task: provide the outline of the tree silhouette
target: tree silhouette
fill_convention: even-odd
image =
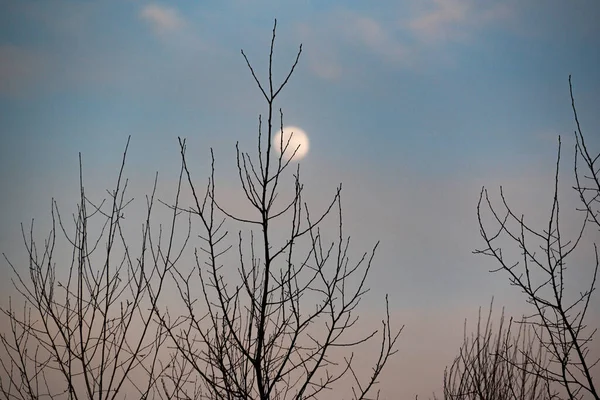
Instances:
[[[185,274],[177,269],[171,270],[188,313],[173,319],[168,312],[158,312],[162,326],[175,345],[179,357],[164,384],[175,397],[218,399],[304,399],[317,398],[344,377],[350,377],[355,400],[371,398],[379,375],[390,356],[395,353],[395,344],[401,330],[392,332],[388,311],[379,330],[380,352],[369,377],[361,378],[356,370],[352,349],[378,335],[377,329],[359,338],[346,338],[358,319],[355,310],[367,289],[365,284],[377,246],[352,263],[349,258],[350,239],[343,236],[342,223],[341,186],[337,188],[327,208],[315,218],[302,198],[303,189],[298,165],[293,175],[294,192],[287,201],[279,201],[279,187],[299,148],[290,147],[293,132],[284,143],[283,134],[277,147],[284,150],[278,155],[274,155],[272,141],[278,128],[283,133],[283,113],[275,114],[274,101],[293,75],[302,51],[301,45],[289,72],[279,85],[274,84],[272,71],[276,26],[275,21],[270,48],[267,83],[260,82],[244,51],[243,57],[267,105],[266,126],[259,116],[257,157],[253,158],[237,146],[237,165],[240,184],[246,199],[255,212],[256,218],[241,215],[222,206],[215,195],[214,156],[211,176],[204,193],[197,191],[188,166],[185,140],[180,140],[181,156],[193,203],[189,208],[172,207],[178,212],[188,213],[202,224],[201,246],[195,250],[196,265],[192,273]],[[237,240],[238,260],[236,281],[226,277],[233,268],[230,264],[222,264],[221,259],[234,246],[226,243],[230,233],[223,228],[226,220],[241,224]],[[325,243],[319,227],[330,214],[337,214],[338,238],[334,243]],[[349,354],[338,363],[330,357],[330,351],[341,347],[348,348]],[[287,221],[287,237],[281,237],[273,227],[281,220]],[[200,311],[196,305],[199,298],[208,309]],[[249,229],[249,235],[244,235],[242,229]]]
[[[366,282],[378,244],[353,262],[350,258],[350,238],[344,236],[340,185],[323,211],[315,216],[304,201],[299,165],[291,174],[293,190],[287,201],[279,197],[282,183],[293,166],[297,148],[290,148],[290,137],[278,144],[283,151],[275,155],[272,140],[278,129],[283,131],[283,113],[274,109],[274,101],[287,84],[299,62],[302,46],[282,84],[275,85],[272,72],[276,27],[275,20],[270,47],[267,83],[260,82],[243,50],[242,54],[267,106],[266,125],[259,116],[257,157],[237,148],[237,169],[244,198],[255,212],[256,217],[242,215],[223,206],[216,196],[214,153],[208,184],[200,190],[191,176],[185,139],[179,139],[181,167],[174,200],[160,201],[170,211],[169,227],[153,228],[157,173],[152,194],[146,198],[146,216],[139,243],[129,243],[123,229],[124,211],[134,200],[126,198],[127,181],[123,175],[129,140],[114,189],[109,192],[109,201],[94,202],[86,195],[80,154],[80,198],[72,229],[60,215],[57,203],[52,202],[52,228],[39,253],[32,226],[28,235],[23,231],[29,262],[29,280],[22,276],[19,268],[8,261],[17,278],[15,284],[25,305],[21,315],[11,303],[3,312],[10,322],[10,329],[0,335],[5,352],[1,359],[0,389],[6,399],[125,399],[317,399],[338,382],[352,386],[353,400],[379,398],[378,377],[389,359],[396,351],[396,343],[402,329],[391,329],[387,297],[381,327],[356,337],[357,307],[368,290]],[[356,366],[353,348],[378,338],[380,347],[369,375],[363,376]],[[63,279],[55,251],[56,235],[62,232],[67,239],[72,256],[69,271]],[[180,313],[163,304],[167,285],[173,285],[184,306]],[[336,240],[329,244],[320,232],[325,220],[335,218],[337,225]],[[201,231],[191,266],[183,262],[185,250],[191,245],[196,223]],[[239,234],[231,242],[227,224],[239,224]],[[237,249],[238,255],[233,261],[225,259]],[[343,349],[345,357],[335,357],[336,349]],[[191,205],[182,205],[184,197],[191,200]],[[283,237],[279,224],[287,225]],[[99,227],[95,237],[92,227]]]
[[[170,264],[162,262],[155,252],[163,252],[163,245],[152,241],[151,220],[156,182],[151,196],[147,198],[147,211],[140,242],[131,245],[127,243],[123,229],[124,211],[133,200],[126,197],[127,181],[123,177],[128,141],[114,189],[109,192],[109,201],[95,203],[87,197],[83,182],[83,170],[80,153],[80,194],[77,213],[73,215],[72,226],[62,217],[56,202],[52,200],[51,217],[52,225],[49,235],[40,248],[34,239],[33,221],[28,233],[22,228],[29,264],[29,280],[19,273],[19,269],[6,258],[16,277],[14,283],[23,304],[22,312],[18,313],[11,303],[1,310],[8,318],[10,329],[0,334],[0,340],[5,351],[0,360],[0,391],[6,399],[66,398],[71,399],[124,399],[124,393],[146,399],[154,393],[161,371],[158,364],[159,350],[166,337],[156,321],[155,305],[159,301]],[[63,233],[70,248],[71,257],[67,274],[63,276],[63,261],[56,247],[59,233]],[[174,233],[173,229],[167,239],[172,240]]]
[[[598,367],[598,359],[593,359],[589,352],[595,330],[587,326],[585,319],[590,309],[590,301],[595,288],[599,264],[597,243],[593,244],[594,261],[590,268],[589,286],[580,291],[573,301],[568,301],[566,265],[571,262],[573,252],[582,245],[581,239],[586,232],[591,231],[595,236],[600,229],[600,168],[598,164],[600,154],[594,156],[589,150],[582,132],[574,100],[572,82],[569,76],[569,85],[572,109],[576,125],[575,136],[574,189],[578,194],[582,219],[578,234],[573,239],[566,238],[560,225],[559,182],[559,171],[561,155],[561,141],[559,136],[559,142],[553,195],[547,226],[536,228],[526,223],[525,218],[510,207],[502,189],[500,187],[501,209],[493,205],[486,188],[482,189],[477,209],[481,235],[486,245],[475,253],[493,257],[500,266],[492,272],[502,271],[508,275],[510,284],[520,289],[533,309],[533,314],[525,317],[521,322],[530,326],[545,357],[540,358],[529,355],[521,360],[507,359],[511,364],[523,369],[530,367],[553,388],[558,391],[553,394],[567,399],[600,398],[594,372]],[[520,251],[521,260],[513,261],[504,256],[498,244],[504,237],[514,242]],[[483,222],[484,207],[488,210],[495,225],[492,229]],[[548,365],[540,361],[548,359]]]

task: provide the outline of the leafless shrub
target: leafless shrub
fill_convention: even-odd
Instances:
[[[503,309],[497,329],[493,327],[492,313],[493,303],[491,304],[487,320],[483,321],[480,309],[475,333],[467,334],[467,324],[465,320],[464,339],[458,355],[450,367],[444,372],[444,399],[469,400],[536,400],[551,399],[555,396],[545,375],[545,368],[548,364],[542,347],[537,344],[531,328],[523,324],[515,324],[511,318],[506,324]]]

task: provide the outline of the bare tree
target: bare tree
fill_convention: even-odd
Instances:
[[[274,101],[289,80],[299,60],[302,47],[282,84],[274,86],[272,70],[276,22],[271,42],[267,86],[261,84],[243,51],[243,56],[269,108],[266,128],[259,117],[257,160],[237,148],[237,166],[244,197],[257,212],[258,218],[240,216],[225,209],[215,198],[214,159],[205,193],[197,192],[187,160],[185,140],[180,139],[181,168],[173,202],[160,201],[170,209],[169,229],[151,229],[158,173],[150,196],[146,198],[146,214],[137,251],[129,243],[123,228],[124,212],[133,200],[126,197],[127,182],[123,174],[129,139],[114,189],[109,192],[109,201],[93,202],[84,191],[82,162],[80,154],[80,196],[72,227],[63,219],[54,199],[51,206],[52,228],[39,253],[32,224],[29,233],[22,229],[29,262],[29,280],[5,257],[16,277],[15,286],[24,304],[22,313],[17,313],[12,302],[2,311],[9,321],[10,329],[0,334],[4,352],[1,359],[0,390],[6,399],[117,399],[129,397],[172,399],[315,399],[339,381],[351,385],[354,399],[378,398],[378,377],[395,348],[401,329],[392,331],[386,295],[386,310],[380,329],[352,336],[359,320],[355,310],[367,291],[366,281],[377,246],[350,263],[350,239],[344,236],[342,226],[341,185],[324,211],[314,218],[303,200],[299,165],[292,176],[293,190],[288,202],[280,203],[278,197],[284,174],[291,167],[298,148],[290,148],[291,137],[279,143],[282,152],[276,157],[272,142],[277,118],[283,131],[283,113],[275,114]],[[379,336],[379,351],[369,374],[364,377],[353,356],[352,349]],[[234,245],[227,243],[226,223],[240,223],[251,228],[249,238],[239,230],[236,263],[222,262]],[[204,232],[189,273],[181,261],[196,220]],[[174,315],[160,298],[168,284],[174,284],[185,307],[184,315]],[[330,214],[337,216],[337,240],[328,244],[319,230]],[[61,268],[61,255],[56,253],[57,234],[62,232],[71,251],[69,268]],[[189,184],[191,207],[179,206],[183,182]],[[178,219],[187,216],[182,243],[177,244]],[[279,220],[290,223],[282,237]],[[335,349],[341,349],[346,356],[340,358]],[[92,227],[100,230],[95,238]]]
[[[536,340],[531,328],[523,324],[514,324],[512,318],[505,324],[504,309],[499,320],[498,328],[494,330],[492,318],[493,300],[487,318],[483,322],[480,309],[475,333],[467,334],[467,321],[465,321],[463,343],[459,350],[459,354],[444,374],[443,399],[450,400],[534,400],[552,399],[556,397],[544,372],[548,364],[546,354]],[[516,325],[516,332],[512,331]]]
[[[72,227],[62,216],[54,199],[51,206],[52,228],[41,249],[34,239],[33,221],[27,234],[22,227],[29,263],[29,279],[22,275],[19,268],[6,259],[17,277],[13,282],[21,297],[22,313],[16,311],[11,300],[9,307],[1,310],[8,318],[10,329],[0,334],[0,340],[5,351],[0,361],[0,390],[5,399],[96,399],[151,398],[158,392],[157,384],[163,368],[159,362],[159,350],[166,337],[154,319],[156,306],[162,291],[167,273],[179,255],[172,246],[176,216],[173,212],[171,230],[166,236],[167,246],[163,245],[162,228],[156,242],[150,227],[156,183],[151,196],[147,197],[146,219],[141,228],[141,240],[133,246],[128,245],[123,229],[124,211],[133,199],[128,199],[126,193],[128,182],[123,176],[128,140],[114,190],[109,191],[109,201],[94,202],[85,194],[80,153],[80,194],[77,213],[73,215]],[[70,266],[65,269],[62,257],[56,247],[59,234],[63,233],[71,250]],[[174,203],[178,204],[179,190]]]
[[[275,111],[274,102],[293,74],[302,52],[301,45],[291,68],[281,84],[275,84],[272,71],[276,26],[275,20],[270,47],[267,82],[261,82],[244,52],[243,57],[267,105],[266,125],[259,116],[257,157],[253,158],[237,146],[237,167],[242,191],[255,216],[240,215],[228,209],[217,200],[214,175],[214,155],[211,174],[205,191],[198,192],[188,165],[185,140],[180,139],[181,156],[193,203],[188,208],[172,207],[174,211],[187,213],[203,227],[200,246],[195,250],[196,265],[189,273],[178,268],[170,270],[188,313],[173,317],[168,309],[159,311],[160,320],[175,349],[173,363],[162,380],[164,391],[174,398],[237,399],[302,399],[319,398],[339,381],[352,386],[353,399],[379,398],[379,391],[375,390],[378,378],[390,356],[396,352],[395,345],[401,330],[391,330],[386,295],[386,312],[379,331],[375,329],[359,337],[351,336],[358,319],[356,309],[367,290],[366,281],[377,246],[353,262],[349,261],[350,239],[343,236],[342,224],[341,186],[337,188],[329,205],[316,218],[302,199],[304,189],[298,165],[293,176],[293,192],[288,200],[280,200],[280,187],[288,169],[292,168],[298,147],[292,149],[290,139],[281,135],[280,154],[275,154],[272,141],[278,129],[283,133],[283,113]],[[379,351],[369,375],[365,377],[359,374],[351,349],[379,336]],[[337,216],[337,240],[327,244],[319,228],[331,213]],[[227,224],[240,224],[239,233],[231,245]],[[237,247],[237,266],[223,259]],[[345,357],[336,360],[332,355],[338,348],[347,349]],[[284,220],[288,228],[279,228]]]
[[[525,360],[512,360],[513,364],[522,366],[526,363],[533,366],[550,382],[560,387],[562,395],[569,399],[600,398],[593,370],[598,368],[598,360],[591,357],[589,351],[595,329],[591,329],[586,325],[585,318],[590,308],[590,300],[595,288],[599,264],[597,244],[593,244],[594,260],[590,268],[589,286],[570,301],[565,272],[567,263],[571,261],[574,250],[580,247],[583,234],[589,230],[596,234],[600,229],[600,169],[597,164],[600,155],[593,156],[586,145],[577,114],[570,77],[569,85],[573,111],[577,128],[575,132],[575,189],[583,206],[580,210],[583,215],[581,226],[577,235],[572,239],[566,239],[562,233],[560,222],[559,192],[559,171],[561,152],[560,136],[559,141],[553,197],[546,227],[538,229],[526,223],[523,215],[518,214],[511,209],[501,188],[502,210],[493,205],[486,189],[482,189],[477,209],[481,235],[487,246],[475,253],[493,257],[501,266],[492,272],[503,271],[508,274],[510,283],[520,289],[534,310],[533,314],[524,318],[522,322],[532,327],[536,340],[548,357],[549,365],[542,364],[536,357],[527,356]],[[521,261],[511,261],[504,257],[502,250],[497,244],[504,237],[515,242],[521,253]],[[496,226],[490,229],[483,221],[483,207],[488,209]]]

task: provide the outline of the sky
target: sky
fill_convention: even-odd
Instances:
[[[567,80],[571,73],[580,121],[592,149],[600,150],[600,23],[600,5],[597,1],[381,0],[377,2],[298,0],[290,3],[270,0],[146,2],[141,0],[101,1],[0,1],[0,183],[0,251],[25,269],[20,223],[28,226],[33,217],[42,233],[49,225],[50,200],[54,197],[67,215],[75,210],[78,191],[78,153],[82,154],[87,192],[100,196],[114,182],[128,135],[132,135],[126,170],[134,197],[143,203],[143,195],[150,192],[155,172],[159,171],[159,194],[171,195],[180,163],[177,137],[186,137],[192,164],[201,180],[209,175],[211,147],[215,152],[217,185],[234,207],[242,207],[235,166],[235,143],[252,152],[256,146],[258,115],[267,108],[239,50],[243,49],[261,79],[265,79],[273,21],[278,18],[273,73],[278,81],[285,76],[301,43],[300,64],[276,103],[284,112],[284,125],[302,127],[310,141],[310,152],[299,162],[308,197],[320,208],[343,182],[344,228],[353,237],[357,255],[381,241],[369,282],[372,291],[363,306],[369,315],[382,311],[382,293],[390,293],[390,310],[395,323],[406,326],[400,340],[400,351],[381,379],[382,394],[389,398],[425,397],[441,388],[444,367],[451,362],[461,342],[464,318],[474,319],[479,306],[487,307],[493,295],[497,309],[504,305],[516,314],[525,312],[524,299],[503,274],[488,273],[496,264],[471,252],[482,245],[476,218],[477,199],[484,184],[497,201],[501,184],[513,206],[541,227],[550,208],[558,134],[564,139],[561,185],[568,232],[575,232],[578,218],[572,193],[573,121]],[[574,293],[589,281],[589,246],[571,271]],[[2,292],[10,290],[11,270],[3,259],[0,268]],[[589,318],[600,323],[598,310]]]

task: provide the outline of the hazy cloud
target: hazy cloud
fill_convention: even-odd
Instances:
[[[408,26],[412,33],[419,39],[429,41],[463,40],[468,38],[471,30],[495,21],[503,19],[510,15],[510,10],[507,4],[485,2],[476,2],[472,0],[431,0],[428,4],[427,10],[420,12],[408,22]]]
[[[309,55],[309,68],[319,77],[328,80],[336,80],[341,77],[342,72],[342,68],[340,64],[326,54],[321,56]]]
[[[155,4],[151,4],[141,8],[140,17],[148,22],[156,32],[160,34],[169,31],[174,31],[179,29],[184,26],[184,21],[176,9]]]
[[[311,52],[306,52],[308,67],[311,72],[320,78],[327,80],[337,80],[342,76],[343,70],[341,63],[339,62],[337,52],[331,44],[323,41],[323,37],[328,37],[323,31],[318,32],[312,27],[306,24],[299,24],[297,28],[300,42],[305,43],[311,48]]]
[[[354,60],[357,56],[354,51],[359,50],[367,57],[375,56],[377,60],[394,63],[407,63],[411,58],[411,49],[404,44],[399,35],[400,31],[370,16],[366,16],[348,9],[337,9],[310,23],[301,23],[296,27],[301,42],[306,44],[310,51],[307,55],[310,70],[318,77],[328,80],[336,80],[347,74],[352,74],[351,69],[356,69],[356,65],[347,55],[351,53]]]
[[[345,25],[346,29],[346,34],[351,38],[356,40],[374,53],[388,60],[397,62],[406,60],[409,54],[408,48],[403,43],[399,41],[390,29],[385,27],[383,24],[373,18],[361,16],[356,14],[352,14],[347,17],[351,20]]]

